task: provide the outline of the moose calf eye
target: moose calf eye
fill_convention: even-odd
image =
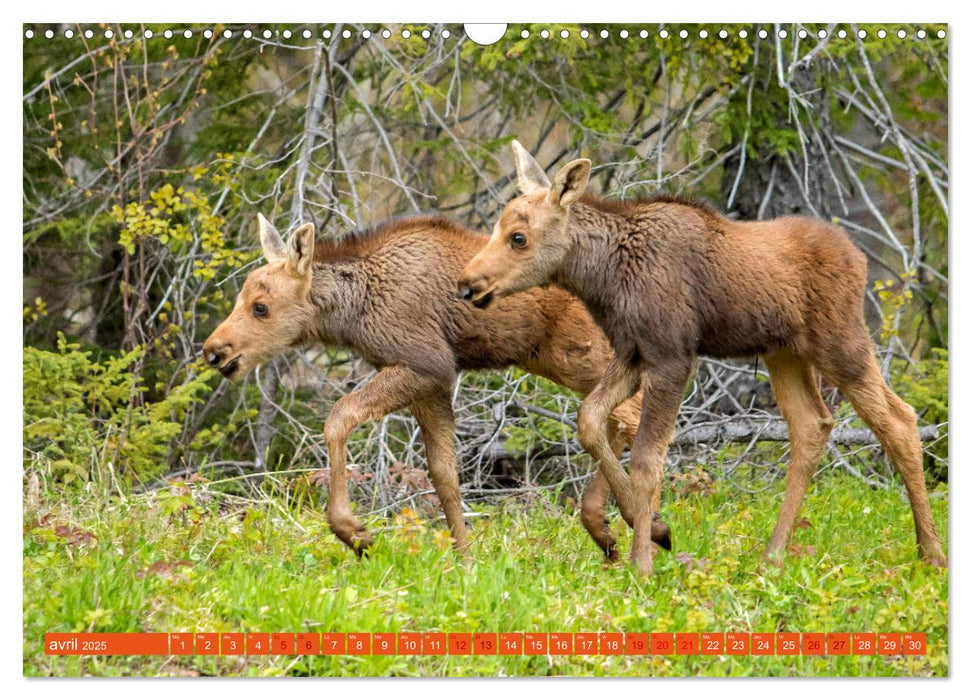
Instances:
[[[268,310],[266,305],[262,303],[257,303],[253,305],[253,312],[255,316],[260,317],[266,316]]]
[[[516,232],[510,236],[510,243],[513,248],[521,248],[525,246],[527,241],[526,234]]]

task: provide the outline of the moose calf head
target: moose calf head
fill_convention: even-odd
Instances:
[[[304,340],[314,311],[310,298],[314,252],[314,225],[309,223],[301,225],[290,236],[286,245],[276,229],[263,216],[259,215],[261,245],[267,264],[251,272],[237,297],[235,306],[229,317],[223,321],[204,343],[203,355],[208,364],[228,378],[240,377],[250,370]]]
[[[572,242],[566,227],[570,206],[584,193],[592,165],[588,159],[575,160],[562,167],[551,183],[540,166],[518,141],[512,141],[516,162],[518,187],[522,194],[506,205],[488,243],[470,262],[463,271],[458,282],[458,296],[482,309],[498,299],[529,287],[546,285],[552,282]]]

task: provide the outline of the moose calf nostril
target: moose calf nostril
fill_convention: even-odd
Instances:
[[[466,301],[470,301],[473,295],[473,291],[471,287],[467,285],[460,285],[458,290],[458,294],[461,299]]]
[[[210,354],[208,361],[211,367],[217,367],[222,359],[219,353],[214,352]]]

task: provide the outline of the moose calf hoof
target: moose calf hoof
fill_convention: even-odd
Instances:
[[[782,550],[766,550],[763,555],[761,562],[758,567],[758,572],[769,571],[781,572],[784,568],[784,556]]]
[[[652,541],[665,550],[671,551],[672,548],[671,533],[669,526],[662,520],[659,513],[654,513],[652,521],[651,537]]]
[[[365,556],[368,548],[373,542],[373,536],[363,529],[359,529],[351,532],[334,532],[338,539],[351,549],[359,558]]]
[[[620,557],[620,553],[616,546],[616,543],[611,543],[613,544],[608,545],[604,552],[606,560],[612,563],[619,561]]]
[[[367,549],[373,542],[373,537],[353,516],[330,515],[328,519],[331,530],[338,539],[355,552],[360,557],[364,555]]]
[[[465,559],[471,559],[471,544],[465,534],[459,537],[454,536],[454,535],[449,538],[452,546],[452,550]]]
[[[597,543],[601,548],[604,554],[605,558],[608,562],[618,562],[620,555],[619,549],[618,551],[616,540],[611,537],[610,539],[606,539],[602,541],[598,541]]]
[[[361,558],[367,555],[367,550],[373,542],[373,536],[362,529],[353,533],[350,537],[350,542],[347,543],[353,550],[358,557]]]
[[[943,568],[947,568],[948,566],[947,558],[941,553],[933,555],[924,555],[922,558],[924,562],[931,566]]]

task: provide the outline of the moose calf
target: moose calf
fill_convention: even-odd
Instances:
[[[703,205],[662,198],[628,203],[601,199],[584,194],[592,164],[586,158],[569,162],[550,181],[533,158],[517,141],[513,143],[521,195],[506,204],[489,242],[461,273],[458,295],[485,309],[509,294],[538,285],[558,284],[582,299],[611,342],[617,356],[603,378],[584,401],[577,419],[581,441],[610,477],[619,471],[604,428],[610,412],[643,385],[645,406],[631,451],[631,474],[635,505],[632,561],[645,576],[653,573],[649,505],[655,497],[684,389],[698,354],[716,357],[763,356],[781,413],[789,425],[791,452],[784,502],[766,551],[770,557],[781,555],[834,422],[819,393],[814,368],[840,389],[878,438],[901,476],[909,494],[920,552],[929,563],[944,566],[946,561],[932,517],[923,474],[921,449],[915,412],[888,387],[879,370],[862,312],[867,273],[865,258],[838,226],[810,218],[792,217],[762,222],[734,222]]]

